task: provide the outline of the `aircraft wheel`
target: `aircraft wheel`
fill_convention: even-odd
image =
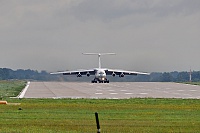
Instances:
[[[97,81],[93,80],[92,79],[91,83],[97,83]]]

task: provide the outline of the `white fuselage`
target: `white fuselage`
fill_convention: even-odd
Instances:
[[[98,55],[98,58],[99,64],[98,68],[88,69],[84,70],[84,69],[72,71],[68,71],[52,73],[50,74],[55,74],[72,75],[77,75],[77,77],[82,77],[83,74],[89,77],[91,75],[95,75],[95,78],[90,82],[94,83],[98,83],[96,82],[103,83],[109,83],[109,81],[106,77],[106,72],[108,76],[109,75],[113,75],[111,76],[115,77],[115,75],[119,75],[119,77],[124,77],[124,75],[136,75],[140,74],[149,75],[149,73],[138,72],[132,71],[119,70],[115,69],[101,68],[101,63],[100,56],[103,55],[115,55],[115,53],[82,53],[85,55]]]
[[[95,73],[95,78],[100,81],[105,81],[106,79],[106,73],[104,69],[98,68],[96,69],[94,70],[96,70]]]

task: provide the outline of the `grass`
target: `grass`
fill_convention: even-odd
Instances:
[[[200,82],[183,82],[186,84],[196,85],[200,85]]]
[[[0,105],[0,132],[20,132],[24,133],[27,132],[36,133],[40,132],[41,133],[45,132],[52,133],[57,132],[62,133],[93,133],[97,131],[96,129],[95,112],[99,112],[99,118],[101,129],[101,133],[108,133],[112,132],[123,133],[137,132],[142,133],[151,132],[155,133],[166,132],[200,132],[200,100],[196,99],[156,99],[150,98],[138,99],[140,98],[130,99],[117,100],[111,99],[80,99],[11,99],[7,98],[8,103],[21,103],[21,105]]]
[[[1,81],[0,82],[0,97],[1,99],[5,99],[9,97],[13,97],[18,95],[23,88],[25,87],[26,83],[25,81],[19,80],[13,80],[9,81],[3,80]]]
[[[200,100],[165,99],[137,99],[111,100],[85,99],[20,99],[22,100],[15,99],[11,99],[7,102],[17,102],[22,104],[20,105],[0,105],[0,132],[69,132],[75,133],[84,132],[96,132],[95,112],[99,113],[100,124],[101,128],[101,132],[147,132],[200,132]],[[19,110],[20,107],[23,110]]]

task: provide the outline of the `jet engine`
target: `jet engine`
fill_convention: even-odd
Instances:
[[[124,73],[122,73],[118,76],[120,77],[124,77]]]
[[[114,77],[117,75],[113,72],[112,75]]]
[[[90,75],[90,73],[88,71],[86,75],[88,78]]]
[[[79,73],[78,72],[77,77],[82,77],[81,73]]]

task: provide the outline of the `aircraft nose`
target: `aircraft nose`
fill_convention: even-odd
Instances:
[[[100,74],[100,76],[105,76],[105,74]]]

